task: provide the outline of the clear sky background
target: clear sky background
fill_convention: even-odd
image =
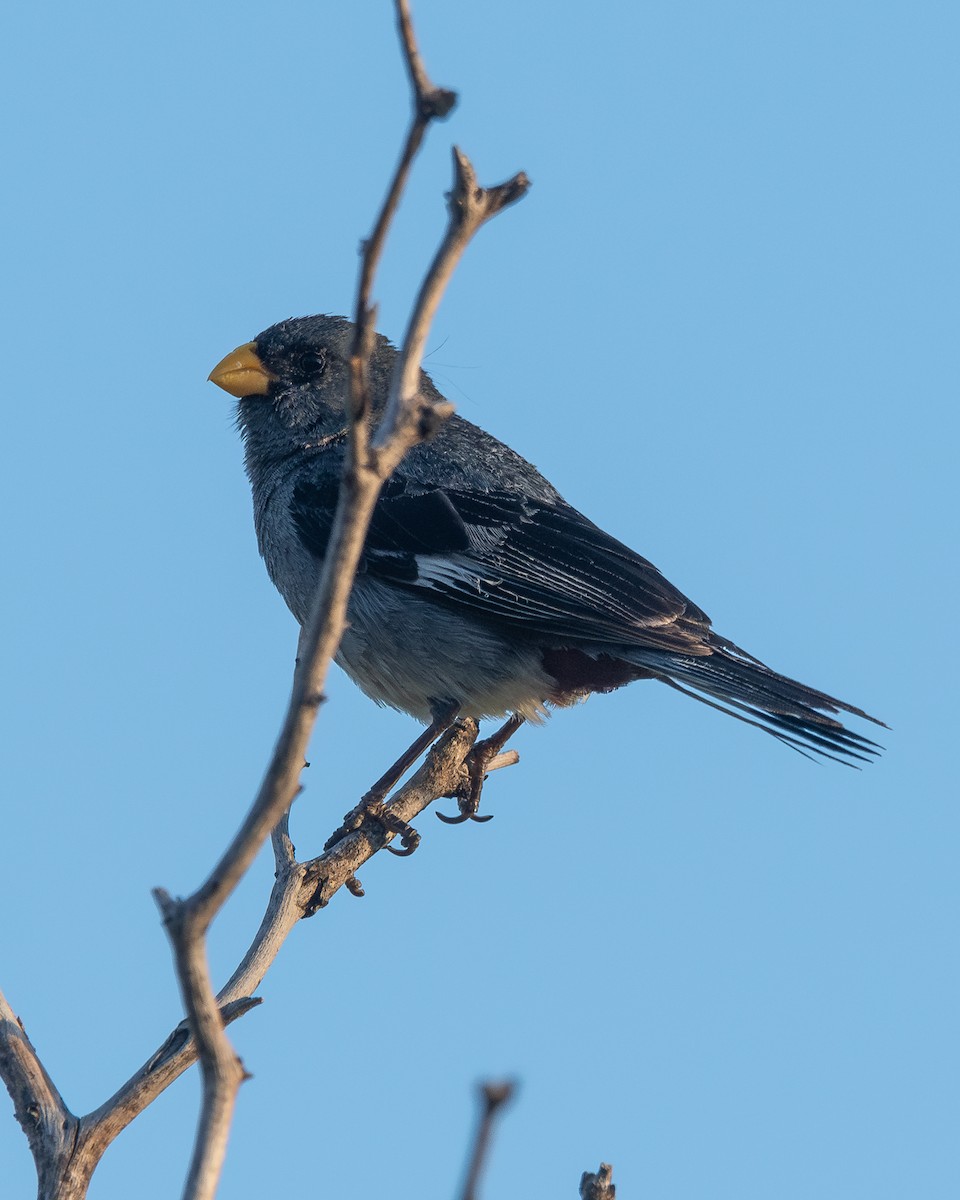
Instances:
[[[513,1075],[522,1089],[498,1137],[484,1195],[575,1196],[580,1172],[608,1159],[624,1197],[857,1200],[960,1195],[957,1014],[956,555],[958,252],[958,7],[950,3],[839,1],[464,5],[418,0],[414,15],[430,73],[462,96],[421,157],[377,288],[383,331],[399,338],[421,272],[441,235],[451,142],[463,145],[488,183],[525,168],[535,186],[473,244],[433,326],[428,367],[457,408],[529,456],[580,509],[658,564],[731,637],[777,668],[865,707],[892,725],[883,761],[862,772],[808,762],[764,736],[652,683],[593,700],[517,737],[523,764],[489,781],[490,825],[450,829],[424,814],[422,849],[411,860],[378,859],[362,873],[367,899],[344,895],[294,932],[261,990],[265,1004],[231,1029],[247,1067],[221,1195],[310,1195],[451,1196],[461,1172],[480,1077]],[[4,679],[0,982],[73,1111],[95,1108],[152,1053],[181,1015],[168,947],[148,888],[191,891],[234,831],[259,782],[286,704],[297,630],[259,563],[230,399],[204,380],[221,355],[282,317],[352,307],[359,240],[370,228],[408,115],[405,79],[386,3],[59,3],[20,5],[6,17],[2,141]],[[409,718],[375,708],[337,671],[313,744],[308,786],[292,818],[297,848],[308,857],[417,728]],[[163,1200],[178,1193],[193,1133],[199,1088],[192,1072],[121,1136],[94,1177],[94,1200]],[[272,875],[265,857],[216,926],[210,954],[224,979],[255,930]],[[31,1196],[34,1172],[7,1102],[0,1110],[0,1193]]]

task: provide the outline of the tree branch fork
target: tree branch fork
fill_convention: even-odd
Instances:
[[[371,432],[367,366],[377,312],[370,299],[374,275],[412,163],[430,123],[447,115],[456,103],[455,93],[431,85],[417,49],[406,0],[396,0],[398,25],[413,96],[413,113],[400,159],[370,238],[364,243],[356,310],[356,333],[351,361],[347,453],[334,523],[311,617],[302,632],[291,696],[278,741],[257,796],[232,841],[202,884],[190,896],[177,900],[160,888],[154,892],[172,948],[187,1017],[137,1073],[97,1110],[79,1118],[70,1113],[10,1006],[0,993],[0,1071],[34,1155],[42,1200],[80,1200],[100,1159],[114,1138],[196,1059],[200,1060],[203,1090],[198,1128],[184,1198],[212,1200],[220,1176],[234,1106],[245,1072],[224,1028],[260,1002],[252,995],[296,922],[319,911],[365,862],[395,838],[390,824],[368,815],[321,856],[297,863],[287,829],[287,815],[298,793],[307,748],[324,692],[326,675],[346,625],[348,601],[372,514],[381,489],[409,450],[432,435],[454,410],[452,404],[427,402],[420,394],[420,368],[429,329],[444,291],[469,242],[484,223],[524,195],[530,183],[522,173],[496,188],[481,188],[466,154],[454,148],[454,185],[449,195],[447,230],[416,296],[381,424]],[[205,944],[208,928],[272,833],[277,876],[259,931],[230,980],[217,994],[210,977]],[[395,793],[383,811],[406,825],[438,797],[459,794],[470,779],[469,756],[477,736],[476,721],[459,720],[441,738],[414,776]],[[512,751],[485,765],[488,771],[517,761]]]

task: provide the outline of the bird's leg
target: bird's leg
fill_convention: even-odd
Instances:
[[[397,849],[388,844],[387,849],[399,856],[408,856],[415,851],[421,839],[415,829],[390,811],[384,804],[385,797],[413,764],[453,723],[459,711],[459,705],[451,702],[443,706],[437,706],[431,723],[384,774],[363,796],[358,805],[345,816],[343,824],[327,840],[323,850],[328,850],[350,833],[358,829],[366,818],[371,817],[382,825],[388,832],[399,836],[402,848]],[[362,895],[362,889],[356,890],[347,882],[348,887],[354,895]]]
[[[524,722],[524,718],[514,713],[492,736],[475,744],[466,760],[468,775],[467,783],[455,794],[460,814],[455,817],[446,816],[438,811],[436,815],[445,823],[456,824],[469,820],[484,822],[492,819],[492,814],[478,816],[478,810],[483,784],[493,760],[497,757],[506,743]]]
[[[451,703],[437,710],[431,723],[400,757],[362,797],[361,804],[383,800],[409,768],[453,723],[459,711],[459,705]]]
[[[384,799],[404,774],[453,722],[460,706],[452,705],[434,720],[377,782],[364,794],[358,807],[367,815],[380,822],[386,830],[399,836],[401,849],[388,844],[387,849],[396,856],[408,856],[416,850],[421,840],[420,836],[413,827],[392,813],[385,806]]]

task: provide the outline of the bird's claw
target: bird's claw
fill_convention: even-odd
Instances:
[[[366,813],[362,803],[346,814],[340,827],[331,834],[324,844],[324,851],[330,850],[352,833],[359,829]]]
[[[402,849],[397,849],[390,845],[386,846],[392,853],[402,856],[406,856],[414,852],[421,840],[420,836],[414,828],[390,810],[374,792],[368,792],[354,809],[345,815],[342,825],[326,840],[324,847],[325,851],[332,848],[350,834],[360,829],[364,821],[369,818],[381,825],[385,831],[400,837]]]
[[[406,857],[414,853],[421,841],[419,833],[409,824],[388,808],[381,799],[368,793],[360,802],[360,806],[366,815],[381,825],[385,832],[400,837],[401,849],[389,844],[385,847],[396,856]]]
[[[492,819],[493,814],[477,815],[483,786],[486,776],[486,766],[499,750],[499,746],[493,746],[494,738],[477,744],[468,756],[465,765],[468,777],[464,784],[453,795],[457,800],[459,815],[451,817],[437,811],[436,815],[443,822],[452,825],[464,823],[469,820],[479,823],[484,823]]]
[[[474,812],[469,812],[463,811],[458,815],[454,817],[448,816],[438,811],[436,814],[439,819],[445,823],[453,826],[471,820],[481,824],[493,819],[494,814],[479,815]]]
[[[494,735],[475,744],[465,762],[467,779],[456,792],[451,793],[457,800],[460,815],[451,818],[439,812],[435,814],[446,824],[459,824],[469,820],[483,823],[492,819],[493,814],[478,815],[481,792],[490,766],[509,765],[509,761],[502,763],[495,761],[506,743],[523,722],[523,718],[513,714]]]
[[[420,844],[421,838],[417,831],[408,826],[409,834],[400,834],[401,849],[389,843],[386,848],[389,852],[399,857],[404,857],[412,855]]]
[[[326,841],[324,851],[330,850],[351,833],[361,828],[364,821],[369,818],[377,822],[388,833],[400,838],[400,849],[388,843],[386,847],[393,855],[406,857],[414,853],[421,841],[420,835],[414,828],[391,811],[375,793],[369,792],[361,800],[358,805],[345,816],[343,823]],[[361,897],[365,894],[362,886],[354,874],[346,879],[344,885],[352,896]]]

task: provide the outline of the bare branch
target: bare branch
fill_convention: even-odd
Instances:
[[[15,1114],[28,1140],[38,1175],[38,1197],[55,1195],[56,1184],[74,1148],[79,1122],[69,1111],[41,1062],[20,1021],[0,991],[0,1074],[13,1101]]]
[[[494,757],[486,766],[486,771],[488,774],[500,769],[518,764],[520,760],[519,752],[515,750],[508,750]]]
[[[172,944],[190,1034],[182,1026],[110,1101],[78,1122],[67,1110],[12,1013],[0,1012],[0,1067],[40,1167],[51,1155],[59,1185],[72,1175],[72,1195],[82,1196],[100,1157],[113,1138],[198,1056],[203,1076],[203,1102],[185,1198],[207,1200],[215,1194],[236,1096],[245,1074],[223,1027],[258,1002],[250,997],[295,921],[324,907],[338,888],[352,881],[354,871],[393,838],[395,830],[439,796],[453,794],[465,786],[464,761],[477,735],[476,724],[465,720],[447,733],[409,784],[385,807],[397,824],[368,819],[325,854],[305,865],[296,862],[284,819],[299,791],[304,757],[323,695],[326,674],[345,627],[348,599],[380,489],[408,450],[431,435],[453,410],[447,403],[432,405],[419,397],[420,366],[429,327],[442,294],[468,242],[484,222],[525,193],[527,181],[522,175],[490,191],[479,187],[467,157],[455,150],[455,186],[449,198],[449,225],[414,306],[384,419],[371,446],[366,364],[373,337],[372,281],[410,167],[430,121],[448,115],[456,95],[430,83],[416,46],[406,0],[397,0],[398,24],[414,101],[414,113],[399,163],[364,254],[357,299],[357,330],[351,362],[348,445],[339,499],[311,617],[303,629],[291,696],[277,745],[257,795],[239,830],[205,881],[190,897],[176,901],[160,888],[154,892]],[[272,830],[278,878],[260,930],[236,973],[217,998],[210,979],[205,940],[211,922],[236,887]],[[70,1136],[66,1165],[57,1156],[58,1140]]]
[[[291,930],[304,916],[318,912],[360,867],[392,841],[393,835],[376,821],[368,821],[317,858],[302,864],[284,854],[260,928],[239,966],[218,995],[221,1022],[226,1026],[261,1003],[249,994],[258,988]],[[86,1164],[85,1178],[89,1178],[100,1158],[119,1133],[197,1060],[197,1047],[185,1020],[110,1099],[80,1120],[73,1161]],[[422,766],[385,806],[402,821],[410,822],[436,800],[460,789],[470,780],[466,761],[477,736],[476,722],[462,721],[448,731],[430,752]]]
[[[274,851],[276,870],[278,874],[295,862],[295,848],[289,834],[289,810],[286,811],[272,831],[271,838]]]
[[[225,1157],[228,1135],[239,1088],[246,1076],[242,1065],[226,1035],[210,977],[204,938],[199,926],[196,910],[189,901],[175,901],[162,889],[154,889],[154,896],[163,914],[164,923],[174,949],[177,973],[186,1012],[203,1068],[203,1097],[194,1152],[183,1195],[191,1200],[213,1200]]]
[[[251,995],[259,986],[293,927],[304,917],[325,908],[334,894],[376,853],[390,843],[394,836],[377,821],[367,821],[324,854],[300,864],[285,851],[278,862],[277,876],[260,928],[241,963],[219,994],[220,1019],[225,1026],[261,1003]],[[196,1046],[186,1020],[179,1025],[138,1070],[112,1097],[81,1119],[68,1152],[69,1161],[51,1158],[52,1174],[62,1181],[73,1178],[81,1197],[97,1164],[115,1137],[198,1059]],[[402,822],[411,822],[437,799],[456,793],[471,780],[467,761],[477,737],[476,722],[460,721],[441,738],[409,781],[396,792],[386,807]],[[16,1037],[26,1039],[15,1017],[7,1008],[4,1015],[16,1025]],[[53,1188],[47,1194],[65,1197],[70,1193]],[[504,766],[496,760],[487,765],[488,771]],[[515,751],[500,756],[514,762]],[[285,824],[279,828],[286,837]]]
[[[292,929],[302,918],[323,908],[354,872],[391,841],[392,835],[376,821],[369,821],[325,853],[306,863],[291,861],[279,872],[257,935],[232,977],[218,994],[221,1020],[227,1025],[261,1002],[252,997]],[[99,1158],[113,1139],[197,1059],[196,1046],[184,1021],[119,1091],[99,1108],[81,1119],[80,1145]],[[441,738],[417,772],[395,795],[386,807],[404,821],[411,821],[437,799],[461,788],[470,777],[465,762],[477,736],[476,722],[461,722]]]
[[[407,783],[397,791],[386,808],[399,822],[409,823],[434,800],[456,793],[468,784],[470,777],[466,759],[477,737],[478,727],[473,719],[463,719],[447,731],[428,755],[423,765]],[[303,914],[309,916],[328,903],[331,897],[377,852],[392,841],[395,835],[376,819],[369,819],[315,859],[304,864],[305,871],[304,886],[312,891]]]
[[[385,245],[387,232],[395,214],[413,162],[431,120],[446,118],[458,100],[455,92],[435,87],[429,80],[418,49],[406,0],[396,0],[398,29],[412,91],[413,113],[399,161],[371,235],[363,244],[361,269],[354,317],[355,327],[351,363],[350,411],[351,417],[351,444],[356,460],[361,461],[365,456],[368,433],[365,421],[370,409],[367,370],[374,332],[376,309],[371,303],[373,280]]]
[[[612,1165],[601,1162],[598,1173],[584,1172],[582,1176],[579,1189],[581,1200],[615,1200],[616,1188],[612,1181]]]
[[[469,1166],[462,1194],[462,1200],[476,1200],[478,1186],[491,1140],[493,1125],[498,1113],[514,1094],[515,1085],[507,1081],[500,1083],[485,1083],[480,1086],[481,1113]]]
[[[177,1027],[134,1075],[111,1097],[95,1110],[81,1118],[77,1157],[84,1155],[92,1158],[94,1167],[114,1139],[178,1077],[197,1060],[196,1047],[185,1019]],[[250,995],[223,1004],[219,1014],[224,1025],[232,1023],[260,1004],[261,1000]]]
[[[396,6],[399,32],[412,89],[414,93],[414,107],[417,112],[423,112],[425,120],[446,117],[456,104],[457,96],[454,92],[434,86],[429,79],[417,47],[408,4],[403,0],[397,0]]]
[[[376,437],[376,461],[369,454],[367,359],[372,337],[372,316],[369,299],[375,267],[414,156],[430,120],[449,112],[456,97],[430,85],[417,50],[406,0],[397,0],[398,21],[415,100],[413,121],[397,171],[364,256],[357,302],[358,332],[352,357],[348,440],[339,498],[310,620],[302,632],[292,694],[280,737],[261,789],[240,830],[206,881],[192,896],[174,906],[158,893],[174,946],[178,975],[188,1015],[196,1034],[204,1082],[203,1109],[185,1198],[212,1196],[224,1153],[230,1117],[243,1072],[221,1025],[206,963],[205,937],[211,921],[246,872],[267,836],[291,805],[299,789],[299,777],[330,664],[345,629],[347,606],[372,515],[381,487],[410,448],[434,432],[453,407],[417,401],[420,365],[429,326],[444,289],[469,240],[483,222],[525,191],[525,180],[487,192],[477,187],[470,163],[456,151],[457,173],[447,234],[422,286],[402,351],[402,387],[390,399],[386,417]]]
[[[387,478],[415,442],[434,432],[438,424],[452,412],[452,405],[429,405],[419,397],[421,364],[428,332],[443,293],[469,242],[484,223],[524,196],[531,185],[522,171],[503,184],[487,189],[479,186],[471,163],[464,153],[454,146],[454,186],[448,197],[449,222],[446,234],[422,285],[412,312],[402,347],[399,364],[393,379],[384,417],[373,443],[379,473]]]

